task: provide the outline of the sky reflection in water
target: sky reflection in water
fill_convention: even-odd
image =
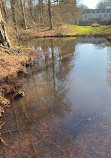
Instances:
[[[41,71],[37,72],[37,67],[36,65],[29,70],[30,74],[27,78],[23,79],[23,86],[21,89],[25,92],[26,96],[18,101],[13,101],[12,106],[7,111],[3,119],[6,122],[2,129],[2,135],[7,144],[7,146],[0,145],[0,157],[6,157],[12,158],[21,157],[35,158],[33,157],[48,158],[95,158],[93,157],[102,158],[111,158],[111,148],[110,150],[111,143],[110,138],[111,140],[111,47],[109,42],[103,38],[77,39],[61,38],[59,39],[38,39],[33,41],[29,41],[21,44],[26,46],[25,47],[32,46],[39,49],[44,52],[43,56],[45,68]]]

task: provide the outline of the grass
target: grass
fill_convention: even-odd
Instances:
[[[84,34],[88,35],[92,35],[99,34],[102,35],[100,34],[104,35],[102,34],[106,35],[111,33],[111,26],[103,26],[97,27],[85,26],[81,26],[69,25],[65,25],[63,26],[62,27],[63,31],[68,30],[69,30],[69,32],[66,34],[73,35],[86,35]],[[70,34],[70,29],[71,30],[75,31],[71,33]]]
[[[65,25],[61,26],[57,29],[58,28],[54,27],[53,30],[42,31],[34,30],[25,30],[19,31],[19,35],[20,39],[27,39],[42,37],[60,37],[71,36],[69,37],[74,36],[92,36],[90,35],[95,36],[107,36],[111,34],[111,27],[110,25],[106,26],[94,27],[88,26],[84,26],[68,25]],[[45,27],[44,30],[46,30]]]

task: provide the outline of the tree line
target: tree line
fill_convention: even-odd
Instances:
[[[110,9],[111,7],[111,0],[100,0],[98,4],[97,3],[97,8],[100,9],[105,9],[103,8]]]
[[[77,7],[76,0],[0,0],[1,13],[2,13],[3,18],[7,23],[8,24],[12,24],[16,31],[19,29],[27,29],[36,28],[47,27],[51,30],[53,27],[57,26],[57,27],[63,24],[77,24],[78,22],[78,20],[79,8]]]

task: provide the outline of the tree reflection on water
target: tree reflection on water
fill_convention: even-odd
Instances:
[[[5,124],[2,130],[2,134],[8,145],[8,147],[4,146],[5,145],[1,146],[0,153],[2,157],[49,157],[59,157],[61,156],[66,157],[73,152],[74,143],[68,135],[68,132],[62,124],[61,125],[60,117],[62,117],[67,113],[71,111],[72,102],[67,98],[68,88],[67,83],[68,75],[74,66],[70,63],[74,60],[73,56],[75,56],[74,51],[75,53],[76,40],[62,41],[54,40],[50,39],[44,44],[45,39],[40,45],[40,51],[45,52],[44,55],[45,70],[42,71],[36,74],[36,67],[32,67],[30,70],[32,75],[24,80],[24,84],[22,88],[26,95],[26,97],[12,103],[13,106],[11,108],[4,117]],[[39,47],[39,45],[35,42],[34,48]]]
[[[110,140],[111,136],[111,109],[110,104],[111,84],[110,59],[111,61],[110,48],[110,43],[104,39],[97,38],[83,39],[78,39],[63,38],[59,39],[39,39],[27,42],[25,47],[32,46],[39,49],[42,53],[43,58],[42,61],[44,67],[41,71],[37,72],[37,65],[31,67],[29,71],[31,75],[27,76],[23,81],[23,87],[20,89],[25,92],[25,97],[19,100],[12,102],[12,106],[6,110],[3,120],[5,123],[2,127],[2,136],[7,145],[3,144],[0,145],[0,157],[5,157],[14,158],[18,157],[38,158],[90,158],[94,157],[101,158],[110,158],[111,154],[110,148],[111,144]],[[104,41],[104,45],[102,44],[102,40]]]

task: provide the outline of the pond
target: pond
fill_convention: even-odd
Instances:
[[[5,123],[2,127],[2,136],[6,144],[0,144],[0,158],[72,158],[111,158],[111,44],[104,38],[57,38],[53,39],[37,39],[20,43],[24,47],[30,47],[39,49],[43,54],[43,60],[45,67],[39,72],[36,65],[28,69],[29,75],[23,79],[23,85],[21,89],[25,93],[25,97],[18,100],[13,101],[11,107],[7,108],[3,120]]]

